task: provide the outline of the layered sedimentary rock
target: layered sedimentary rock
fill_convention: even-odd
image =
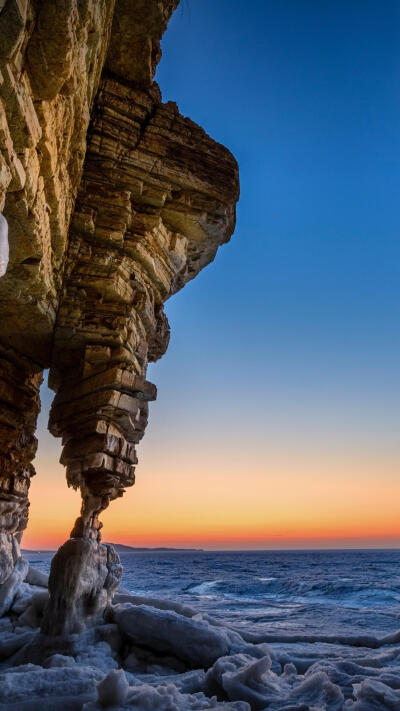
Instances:
[[[11,248],[7,274],[0,280],[0,303],[2,323],[1,341],[44,366],[48,365],[62,276],[70,217],[79,183],[86,149],[86,136],[93,99],[97,91],[108,45],[114,7],[113,0],[40,0],[2,0],[0,18],[0,206],[8,222]]]
[[[30,479],[34,472],[31,462],[35,455],[37,443],[35,435],[36,421],[39,410],[39,389],[42,378],[41,371],[26,359],[22,358],[17,361],[14,353],[0,347],[0,519],[0,584],[5,583],[12,573],[15,564],[20,556],[18,543],[28,521],[28,494]]]
[[[35,427],[39,406],[38,390],[41,380],[41,371],[50,364],[52,342],[62,278],[69,222],[81,176],[91,107],[99,82],[108,44],[113,15],[114,3],[109,0],[62,0],[56,3],[52,0],[1,0],[0,5],[0,207],[8,224],[7,245],[4,239],[4,222],[2,217],[0,285],[0,538],[8,540],[0,552],[0,583],[10,574],[10,537],[21,532],[27,523],[29,482],[34,470],[31,463],[36,451]]]
[[[38,129],[25,152],[25,182],[15,192],[11,180],[12,155],[18,156],[11,117],[5,118],[12,144],[7,156],[10,177],[4,210],[10,232],[10,264],[0,283],[0,303],[5,325],[3,344],[10,366],[0,371],[14,412],[33,413],[21,421],[25,447],[7,459],[26,473],[20,507],[26,512],[38,401],[37,394],[42,369],[50,365],[50,383],[56,393],[50,416],[49,430],[63,441],[62,459],[70,486],[81,489],[82,508],[69,540],[56,556],[50,578],[50,604],[44,628],[46,632],[72,631],[82,618],[103,611],[118,580],[118,564],[100,540],[100,512],[135,482],[136,446],[146,430],[148,403],[156,397],[156,388],[146,380],[147,363],[161,357],[168,346],[169,327],[162,305],[213,259],[219,246],[230,238],[234,226],[238,184],[237,164],[230,153],[190,120],[181,116],[175,103],[164,104],[153,76],[160,53],[160,38],[178,0],[120,0],[109,2],[61,2],[26,3],[26,17],[9,63],[17,62],[22,77],[25,129],[33,120]],[[0,454],[15,450],[16,436],[11,432],[0,440]],[[8,1],[1,15],[22,3]],[[12,367],[21,369],[24,362],[23,379],[16,377]],[[29,405],[20,406],[22,389]],[[50,37],[50,23],[59,29]],[[22,530],[20,522],[10,533]]]

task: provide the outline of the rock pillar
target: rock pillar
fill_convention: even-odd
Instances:
[[[20,357],[14,351],[0,347],[0,616],[6,612],[8,604],[12,602],[12,596],[10,592],[20,580],[23,566],[20,562],[19,543],[23,532],[27,525],[29,504],[28,495],[31,478],[35,473],[32,461],[36,453],[37,441],[34,435],[40,406],[39,389],[42,378],[41,370],[25,359]]]
[[[0,293],[2,360],[0,379],[3,395],[0,399],[0,464],[2,507],[0,521],[0,578],[9,576],[18,553],[15,543],[27,520],[27,494],[35,447],[34,435],[41,370],[50,367],[50,384],[56,393],[48,424],[52,433],[63,440],[62,458],[69,485],[81,491],[82,505],[69,539],[54,557],[49,582],[50,602],[42,629],[56,636],[78,630],[83,622],[104,612],[122,573],[115,551],[101,543],[101,512],[134,483],[137,445],[146,429],[149,402],[156,397],[155,387],[146,380],[147,364],[161,357],[169,344],[169,326],[163,310],[165,301],[182,288],[213,260],[219,247],[230,239],[235,223],[235,206],[239,193],[237,163],[228,150],[211,139],[202,128],[180,114],[175,102],[164,103],[153,75],[161,55],[160,39],[179,0],[69,0],[56,6],[52,0],[8,0],[0,14],[0,207],[9,225],[9,252],[2,236]]]

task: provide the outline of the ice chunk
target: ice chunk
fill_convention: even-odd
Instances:
[[[29,568],[25,580],[28,584],[41,587],[47,588],[48,586],[49,575],[36,568],[29,566]]]
[[[170,610],[186,617],[192,618],[199,614],[198,611],[191,607],[172,600],[134,595],[120,588],[114,595],[113,600],[113,604],[125,603],[129,603],[137,606],[144,605],[161,610]],[[204,619],[209,619],[208,616],[203,616]]]
[[[40,587],[31,585],[25,582],[21,582],[16,591],[16,594],[11,609],[13,613],[19,614],[25,611],[30,605],[34,604],[38,609],[43,609],[48,599],[48,591]],[[34,602],[35,597],[37,594],[36,601]]]
[[[262,709],[273,699],[289,693],[290,688],[286,681],[282,682],[278,676],[269,671],[271,666],[271,659],[269,655],[265,655],[258,659],[246,654],[236,654],[218,659],[212,668],[206,673],[206,689],[208,693],[226,694],[231,701],[242,700],[248,702],[255,709]]]
[[[248,703],[238,702],[233,703],[227,702],[218,702],[215,697],[210,699],[200,692],[191,695],[181,694],[173,684],[168,683],[155,686],[144,684],[129,688],[122,680],[122,676],[110,678],[110,674],[98,687],[99,695],[98,703],[86,703],[81,711],[99,711],[104,708],[112,707],[113,711],[202,711],[210,711],[214,709],[218,711],[251,711]],[[123,699],[122,703],[117,701],[118,695]],[[107,695],[102,695],[107,691]]]
[[[7,270],[8,263],[9,259],[9,253],[8,230],[8,224],[6,218],[0,212],[0,277],[4,276]]]
[[[395,691],[379,681],[371,679],[367,679],[360,684],[354,687],[354,694],[356,701],[345,707],[351,711],[398,711],[400,708],[400,691]]]
[[[271,660],[269,654],[258,659],[246,653],[233,655],[218,659],[212,668],[206,674],[206,689],[207,693],[225,694],[231,701],[240,700],[247,701],[255,711],[260,711],[266,708],[270,711],[277,711],[314,708],[326,711],[341,711],[344,701],[344,697],[339,687],[332,683],[324,672],[315,673],[306,678],[297,674],[297,670],[293,664],[286,665],[283,674],[277,675],[271,669]]]
[[[23,708],[23,701],[32,703],[35,698],[39,709],[42,698],[56,698],[60,697],[86,695],[82,702],[93,698],[97,681],[104,675],[100,672],[90,667],[80,667],[76,666],[70,667],[44,669],[40,667],[18,671],[18,668],[0,673],[0,709],[2,704],[16,704],[15,708]]]
[[[6,660],[10,657],[22,647],[27,644],[32,640],[35,635],[35,631],[31,629],[28,631],[24,632],[21,634],[12,633],[5,636],[1,638],[0,643],[0,661]]]
[[[74,667],[76,663],[73,657],[57,653],[55,653],[47,658],[43,663],[43,667],[48,668],[57,668],[70,667]]]
[[[285,697],[278,701],[273,702],[268,708],[269,711],[284,711],[284,709],[308,708],[319,709],[326,711],[342,711],[344,704],[344,697],[339,687],[332,683],[324,672],[319,672],[304,679],[301,683],[294,687],[290,693]]]
[[[228,654],[234,644],[244,644],[239,635],[223,628],[215,628],[207,622],[190,619],[170,610],[161,610],[142,605],[120,604],[115,607],[114,612],[115,620],[122,632],[135,644],[142,645],[161,653],[171,655],[184,662],[190,667],[210,667],[218,657]]]
[[[97,689],[98,693],[98,701],[101,707],[123,706],[128,697],[129,685],[126,678],[125,673],[122,669],[115,670],[110,672],[98,685]]]

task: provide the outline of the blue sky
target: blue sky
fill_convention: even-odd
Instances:
[[[180,391],[202,399],[209,380],[223,414],[225,397],[229,412],[236,393],[235,379],[247,394],[253,427],[263,429],[258,416],[278,417],[285,410],[284,436],[304,427],[309,431],[325,420],[334,446],[343,429],[354,432],[369,447],[381,441],[395,446],[399,424],[399,313],[400,309],[398,192],[400,183],[399,140],[399,3],[287,0],[283,3],[263,0],[246,3],[228,0],[186,1],[176,11],[163,42],[164,55],[157,74],[164,100],[175,99],[182,113],[195,119],[217,140],[228,146],[240,162],[241,191],[236,232],[230,244],[221,249],[215,263],[166,306],[173,332],[170,353],[154,370],[162,396],[164,386],[170,398],[177,385],[170,380],[171,370],[178,375]]]
[[[280,463],[291,486],[301,494],[306,469],[338,486],[353,478],[392,501],[400,457],[400,382],[399,175],[400,3],[389,0],[383,3],[370,0],[251,0],[182,0],[162,41],[163,55],[156,77],[165,101],[176,100],[181,112],[202,125],[212,137],[230,148],[239,162],[241,190],[236,231],[230,243],[221,248],[214,263],[165,305],[173,333],[167,355],[149,369],[149,378],[158,385],[158,401],[152,405],[147,435],[139,447],[138,488],[146,477],[169,489],[162,471],[173,469],[177,485],[187,486],[195,462],[224,479],[229,493],[229,472],[240,466],[241,476],[256,495],[261,476],[265,489]],[[230,506],[228,493],[219,508]],[[213,491],[204,491],[204,507]],[[134,508],[135,492],[128,493],[130,503]],[[340,525],[340,509],[332,514]],[[362,526],[368,528],[368,511]]]

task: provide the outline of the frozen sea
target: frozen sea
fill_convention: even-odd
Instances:
[[[174,600],[217,618],[240,630],[273,640],[274,635],[295,638],[358,636],[368,634],[380,637],[400,629],[400,550],[331,550],[317,551],[157,552],[153,551],[125,553],[120,556],[124,567],[123,586],[138,595]],[[36,553],[27,555],[32,566],[48,571],[51,558],[50,553]]]
[[[214,709],[272,711],[400,711],[400,550],[261,551],[219,552],[195,551],[148,551],[121,553],[124,572],[121,588],[109,613],[108,623],[86,630],[74,649],[67,645],[67,655],[53,654],[38,665],[25,663],[37,643],[43,593],[22,582],[9,617],[2,620],[2,652],[7,661],[10,648],[18,650],[0,672],[0,711],[31,711],[36,708],[97,711],[107,703],[136,710],[179,711]],[[32,567],[49,571],[52,553],[25,553]]]

